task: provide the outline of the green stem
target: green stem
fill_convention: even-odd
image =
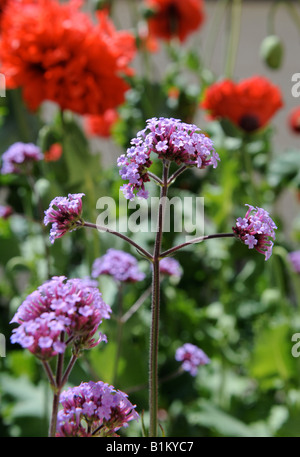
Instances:
[[[212,59],[218,35],[220,31],[222,21],[224,17],[224,14],[230,0],[223,0],[219,1],[218,0],[215,10],[211,23],[211,25],[206,41],[206,53],[205,60],[207,68],[211,68]]]
[[[45,253],[46,264],[47,270],[47,278],[50,279],[51,277],[50,254],[50,250],[46,240],[46,232],[47,230],[43,222],[44,215],[43,204],[41,197],[36,187],[36,182],[32,174],[29,172],[27,175],[27,179],[30,187],[31,187],[32,192],[36,201],[38,213],[39,221],[41,227],[43,244]]]
[[[268,17],[267,28],[268,34],[272,35],[276,33],[275,30],[275,16],[280,6],[283,6],[287,8],[287,11],[290,16],[292,20],[295,24],[299,32],[300,30],[300,17],[298,12],[297,9],[293,3],[288,0],[289,1],[285,1],[281,0],[283,1],[278,1],[273,4],[272,3]]]
[[[247,140],[245,139],[244,138],[243,143],[241,149],[242,166],[244,170],[241,170],[246,173],[246,177],[248,184],[250,197],[252,198],[256,205],[259,205],[260,199],[260,193],[257,187],[257,184],[255,180],[255,176],[254,172],[252,159],[246,147],[247,145]]]
[[[18,132],[20,137],[20,140],[24,142],[30,142],[30,134],[29,127],[27,123],[27,120],[22,99],[21,91],[19,89],[15,89],[8,92],[12,103],[12,107],[14,115],[14,119],[16,120]]]
[[[284,6],[287,8],[291,18],[294,22],[299,32],[300,30],[300,17],[298,12],[297,9],[294,4],[288,1],[289,2],[283,2]]]
[[[112,384],[115,385],[117,384],[118,367],[121,354],[122,343],[123,323],[122,319],[121,319],[123,311],[123,306],[122,287],[122,283],[120,283],[118,287],[118,307],[117,328],[117,333],[116,352],[114,368],[113,380]]]
[[[225,78],[233,78],[236,59],[239,42],[241,21],[242,5],[242,0],[233,0],[231,10],[230,31],[228,43],[226,59],[225,66]]]
[[[169,162],[163,161],[163,185],[161,189],[160,200],[158,211],[158,216],[157,231],[154,248],[153,259],[152,284],[152,296],[151,319],[150,342],[149,367],[149,406],[150,416],[149,437],[157,437],[158,425],[157,417],[158,413],[158,358],[159,336],[159,325],[160,303],[160,274],[159,267],[162,238],[163,224],[164,202],[166,195],[167,197],[168,183]]]

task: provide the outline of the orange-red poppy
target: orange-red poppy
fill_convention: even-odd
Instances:
[[[228,119],[234,124],[246,132],[253,132],[267,125],[276,112],[283,106],[282,96],[279,88],[270,82],[267,78],[260,76],[254,76],[236,83],[228,79],[216,83],[210,86],[205,92],[201,106],[208,111],[211,119]]]
[[[290,112],[288,118],[288,123],[290,128],[292,132],[299,134],[300,132],[300,106],[293,108]]]
[[[94,24],[89,16],[78,9],[82,2],[75,0],[60,4],[57,0],[11,0],[6,6],[2,19],[2,31],[0,45],[1,72],[5,74],[7,87],[11,89],[21,87],[25,101],[30,109],[36,110],[45,99],[56,102],[63,110],[67,109],[80,114],[103,114],[106,110],[114,108],[123,103],[128,86],[121,74],[132,74],[129,64],[135,54],[135,40],[132,34],[126,31],[117,31],[104,10],[97,13],[98,24]]]
[[[110,137],[112,127],[115,123],[118,120],[119,116],[116,110],[111,109],[106,111],[103,115],[90,115],[85,117],[84,122],[84,127],[85,131],[88,135],[104,137]]]
[[[185,40],[189,34],[196,31],[201,25],[204,19],[204,7],[203,0],[146,0],[146,4],[153,12],[148,20],[150,34],[152,34],[158,38],[169,40],[174,37],[178,37],[181,42]]]
[[[61,144],[59,143],[53,143],[49,148],[44,154],[44,159],[46,162],[57,161],[59,160],[63,152],[63,149]]]

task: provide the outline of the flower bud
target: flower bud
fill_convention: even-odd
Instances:
[[[267,36],[262,42],[260,49],[260,55],[262,59],[269,68],[276,69],[280,68],[282,62],[284,50],[283,45],[281,41],[278,36],[274,35]]]

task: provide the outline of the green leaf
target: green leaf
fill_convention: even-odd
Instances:
[[[217,407],[207,400],[202,399],[197,402],[197,410],[189,414],[189,421],[191,425],[198,425],[210,428],[221,435],[231,437],[252,437],[257,436],[255,432],[251,427],[227,413]]]
[[[300,150],[289,150],[278,156],[271,162],[268,175],[268,180],[270,185],[275,187],[280,185],[289,184],[294,184],[299,187],[300,185]]]
[[[261,387],[264,388],[275,387],[279,383],[281,384],[286,382],[294,375],[293,364],[293,359],[291,355],[291,342],[290,327],[288,323],[284,322],[277,323],[273,323],[260,329],[256,336],[254,349],[249,366],[251,375],[261,382]]]

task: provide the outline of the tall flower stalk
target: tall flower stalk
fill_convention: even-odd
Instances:
[[[151,324],[150,344],[149,365],[149,403],[150,419],[149,436],[153,437],[157,436],[157,423],[158,401],[158,359],[159,337],[159,324],[160,302],[160,269],[159,267],[162,241],[164,210],[164,201],[167,196],[168,186],[168,176],[170,163],[163,159],[163,175],[158,212],[157,231],[153,254],[152,288]]]

